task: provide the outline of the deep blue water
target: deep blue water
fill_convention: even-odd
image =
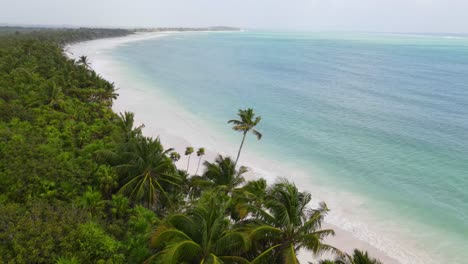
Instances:
[[[248,147],[279,161],[287,161],[304,170],[315,168],[321,171],[323,184],[352,191],[369,199],[371,206],[391,213],[402,222],[409,221],[423,224],[443,235],[440,243],[454,254],[462,254],[468,245],[468,39],[437,36],[407,36],[403,35],[238,32],[234,33],[192,33],[176,34],[156,39],[129,43],[114,50],[112,54],[116,59],[149,76],[155,85],[173,97],[183,107],[200,116],[220,131],[231,133],[225,120],[232,119],[239,108],[252,107],[264,118],[259,129],[265,134],[260,144],[252,144]]]

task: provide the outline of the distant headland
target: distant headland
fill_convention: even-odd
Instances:
[[[175,31],[241,31],[242,29],[234,27],[222,26],[214,26],[212,27],[167,27],[147,28],[138,28],[134,29],[134,31],[141,32],[154,32]]]

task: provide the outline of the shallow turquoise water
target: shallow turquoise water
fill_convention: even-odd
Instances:
[[[459,255],[452,259],[452,263],[460,263],[468,254],[468,198],[468,38],[459,37],[358,34],[329,34],[250,32],[230,33],[191,33],[177,34],[161,38],[129,43],[112,51],[113,57],[146,75],[157,85],[188,110],[201,116],[220,131],[231,132],[225,121],[231,119],[238,108],[251,106],[264,117],[260,129],[264,134],[261,144],[249,145],[255,150],[274,159],[288,161],[305,170],[317,167],[325,176],[320,180],[326,185],[335,186],[363,195],[379,213],[388,213],[402,222],[409,221],[421,224],[444,236],[438,242],[425,240],[430,246],[445,252],[433,252],[438,255]]]

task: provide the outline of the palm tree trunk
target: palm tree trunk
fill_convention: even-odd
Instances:
[[[239,159],[240,155],[245,139],[247,132],[244,132],[240,147],[238,151],[237,157],[234,165],[236,166]]]
[[[188,172],[190,161],[191,155],[191,153],[188,157],[187,169],[185,170]]]
[[[201,157],[200,155],[199,160],[196,171],[195,175],[197,175],[197,171],[198,172],[201,160],[202,155]]]

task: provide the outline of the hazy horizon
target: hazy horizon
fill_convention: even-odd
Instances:
[[[104,0],[97,2],[86,0],[75,2],[68,2],[53,0],[34,1],[30,0],[18,0],[14,2],[4,2],[0,11],[0,24],[21,25],[92,27],[112,27],[127,28],[150,27],[191,27],[228,26],[251,29],[270,29],[290,31],[340,31],[418,33],[468,33],[468,18],[465,14],[468,9],[468,1],[458,0],[383,0],[379,1],[371,0],[297,0],[290,2],[274,0],[261,0],[253,2],[228,0],[221,2],[202,0],[195,2],[187,2],[180,0],[168,2],[144,0],[132,3],[122,0]]]
[[[6,27],[33,28],[42,29],[40,28],[49,29],[70,29],[87,28],[91,29],[95,28],[112,29],[125,29],[129,30],[169,28],[192,28],[196,29],[201,28],[224,27],[231,27],[236,29],[245,30],[272,32],[288,32],[321,33],[352,33],[386,34],[425,35],[423,34],[432,35],[445,35],[443,34],[466,36],[468,32],[427,32],[421,31],[417,32],[405,31],[376,31],[354,30],[317,30],[273,28],[250,28],[238,27],[230,25],[211,25],[201,26],[181,25],[173,26],[169,25],[161,26],[117,26],[95,25],[85,25],[63,24],[16,24],[0,22],[0,27]]]

